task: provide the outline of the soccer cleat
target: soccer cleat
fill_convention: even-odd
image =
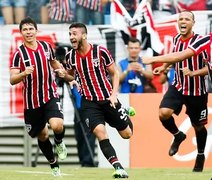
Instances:
[[[64,142],[61,142],[61,143],[57,145],[56,143],[56,151],[58,155],[58,157],[62,160],[64,160],[67,156],[67,150]]]
[[[59,167],[55,167],[53,168],[52,169],[52,175],[55,176],[61,176],[60,169]]]
[[[169,152],[169,156],[172,156],[177,153],[180,145],[186,138],[186,135],[182,132],[180,131],[175,137],[173,142],[170,148]]]
[[[205,155],[203,154],[198,154],[196,158],[195,165],[193,169],[193,172],[202,172],[203,170],[205,159]]]
[[[124,169],[117,169],[113,172],[112,177],[115,178],[128,178],[129,177],[127,173]]]

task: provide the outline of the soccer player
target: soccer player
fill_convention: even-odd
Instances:
[[[127,139],[131,137],[133,133],[133,126],[124,108],[118,100],[117,96],[119,85],[119,72],[113,59],[110,53],[107,49],[102,46],[94,44],[90,44],[87,40],[87,28],[84,24],[80,23],[72,23],[69,28],[69,35],[72,46],[73,49],[69,51],[66,55],[67,69],[68,74],[65,74],[65,79],[68,80],[69,78],[69,74],[77,76],[79,79],[79,83],[81,87],[81,107],[82,117],[86,117],[83,120],[91,131],[94,133],[98,140],[101,150],[108,161],[114,168],[115,170],[113,174],[113,178],[128,178],[128,174],[124,169],[118,159],[115,151],[113,147],[110,142],[106,129],[105,124],[108,123],[112,127],[116,128],[122,138]]]
[[[206,143],[207,135],[207,131],[204,124],[207,124],[207,119],[208,113],[207,108],[208,96],[207,87],[205,83],[205,75],[208,74],[207,69],[205,62],[209,60],[210,53],[209,52],[210,36],[201,37],[200,35],[193,33],[192,28],[195,22],[193,13],[189,11],[184,11],[179,14],[178,25],[180,31],[181,32],[174,37],[174,53],[169,54],[161,56],[153,57],[142,57],[144,64],[150,64],[156,62],[164,62],[163,66],[159,67],[153,71],[158,74],[166,69],[170,64],[174,63],[175,69],[175,77],[173,82],[164,96],[160,104],[159,117],[163,125],[170,133],[174,135],[174,140],[169,151],[169,155],[172,156],[178,152],[178,149],[181,143],[186,139],[186,135],[178,129],[176,125],[173,117],[173,113],[178,115],[182,109],[183,103],[186,107],[186,113],[189,117],[192,125],[195,131],[196,136],[197,148],[197,155],[194,167],[192,172],[202,172],[203,170],[205,159],[204,152]]]
[[[35,21],[29,17],[27,17],[20,22],[19,27],[20,32],[23,38],[23,44],[16,50],[10,63],[10,83],[13,85],[23,82],[23,89],[24,111],[24,117],[26,129],[28,133],[32,138],[37,137],[39,146],[44,155],[49,162],[54,176],[60,176],[60,169],[57,161],[53,152],[53,148],[51,143],[49,139],[47,122],[48,122],[54,133],[54,139],[56,147],[56,151],[60,159],[62,160],[66,158],[67,154],[66,146],[62,140],[63,140],[65,130],[63,124],[63,114],[57,93],[56,84],[50,68],[56,69],[60,69],[61,67],[60,63],[56,60],[52,48],[50,44],[44,41],[40,41],[36,40],[37,29],[37,25]]]

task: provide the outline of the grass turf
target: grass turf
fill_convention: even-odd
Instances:
[[[8,167],[0,166],[0,179],[5,180],[26,180],[24,179],[31,180],[56,180],[54,179],[63,180],[112,180],[112,176],[113,169],[103,168],[86,168],[61,166],[61,170],[62,176],[60,177],[53,177],[51,173],[51,169],[45,166],[41,167]],[[129,180],[211,180],[212,176],[212,169],[206,169],[201,173],[193,173],[190,168],[160,169],[148,169],[142,168],[140,169],[126,169],[129,175]]]

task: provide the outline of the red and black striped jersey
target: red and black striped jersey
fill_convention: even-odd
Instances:
[[[20,69],[20,72],[24,71],[27,66],[34,66],[34,70],[32,74],[29,75],[23,79],[23,90],[24,108],[27,109],[34,109],[39,107],[47,102],[52,98],[54,97],[58,97],[55,79],[52,73],[52,70],[50,65],[50,61],[54,60],[55,56],[52,49],[51,45],[43,41],[37,41],[38,46],[36,50],[31,49],[22,44],[13,55],[13,57],[10,62],[10,68],[13,69]]]
[[[77,0],[77,4],[86,8],[89,9],[96,11],[102,12],[100,11],[102,11],[101,0]]]
[[[74,18],[73,5],[74,7],[72,0],[50,0],[49,5],[50,3],[49,15],[50,19],[53,19],[54,20],[68,22],[73,20]]]
[[[205,60],[209,59],[209,55],[204,49],[204,51],[180,62],[175,63],[175,77],[173,83],[172,83],[177,89],[179,91],[184,95],[189,96],[199,96],[207,93],[206,81],[206,77],[204,76],[193,76],[195,77],[184,76],[182,70],[184,68],[188,68],[192,71],[195,71],[201,69],[206,66],[205,65]],[[197,35],[199,34],[194,34],[189,38],[185,40],[182,40],[181,36],[182,35],[178,34],[174,37],[173,41],[174,43],[174,47],[173,51],[176,52],[182,51],[189,47],[189,45],[190,45],[202,37],[203,36]]]
[[[193,43],[194,44],[189,45],[189,48],[193,50],[196,55],[205,50],[206,50],[209,55],[211,55],[212,49],[211,42],[212,44],[212,34],[208,35],[202,37]]]
[[[77,50],[71,49],[66,55],[67,68],[75,70],[75,74],[81,86],[81,95],[87,99],[87,100],[96,101],[106,100],[112,93],[112,86],[111,81],[107,67],[111,65],[114,61],[109,51],[105,48],[101,46],[97,45],[90,45],[91,47],[88,53],[84,56],[80,55]]]

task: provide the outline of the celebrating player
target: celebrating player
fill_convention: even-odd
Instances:
[[[69,28],[69,35],[70,39],[73,49],[68,52],[66,56],[66,60],[69,74],[77,76],[79,79],[79,83],[81,87],[81,94],[82,98],[81,105],[82,115],[84,121],[92,132],[95,134],[99,142],[100,147],[105,157],[114,168],[115,170],[113,174],[113,178],[127,178],[128,176],[127,172],[124,169],[118,159],[115,151],[109,140],[105,125],[106,121],[111,127],[115,127],[121,136],[121,137],[127,139],[131,137],[133,133],[133,126],[124,108],[118,100],[117,96],[119,85],[119,72],[113,59],[109,51],[105,48],[101,46],[94,44],[88,43],[87,38],[87,28],[84,24],[80,23],[72,23]],[[68,80],[68,75],[66,74],[64,78]]]
[[[172,114],[174,113],[178,115],[182,108],[184,103],[186,107],[186,113],[189,116],[196,135],[197,149],[197,155],[195,164],[192,172],[202,172],[203,170],[205,159],[204,152],[206,143],[207,135],[207,131],[204,124],[207,124],[207,119],[208,113],[207,106],[208,98],[207,87],[205,83],[205,75],[208,74],[205,64],[206,61],[209,61],[210,50],[210,36],[201,37],[200,35],[193,33],[192,28],[195,22],[193,13],[189,11],[184,11],[179,14],[178,25],[180,31],[181,32],[174,37],[174,53],[169,54],[161,56],[153,57],[143,57],[143,62],[147,64],[158,62],[164,62],[164,65],[155,69],[154,73],[158,74],[166,69],[169,65],[174,63],[175,69],[175,77],[173,82],[164,96],[162,101],[160,105],[159,117],[163,125],[170,133],[174,135],[174,140],[169,151],[169,155],[172,156],[178,152],[178,149],[181,143],[186,139],[186,135],[178,129],[174,121]]]
[[[66,147],[62,139],[63,139],[65,130],[63,124],[63,114],[57,93],[56,84],[52,75],[51,68],[56,69],[60,69],[61,67],[60,63],[55,59],[51,45],[44,41],[36,41],[37,25],[35,21],[29,17],[27,17],[21,21],[19,26],[20,32],[23,38],[23,43],[14,54],[12,58],[10,64],[10,83],[13,85],[23,82],[24,111],[24,117],[26,128],[28,132],[31,137],[37,137],[39,146],[44,155],[49,162],[54,176],[60,176],[60,169],[57,161],[54,155],[52,145],[49,139],[47,122],[49,123],[54,133],[54,139],[56,146],[56,151],[60,159],[65,159],[67,155]]]

